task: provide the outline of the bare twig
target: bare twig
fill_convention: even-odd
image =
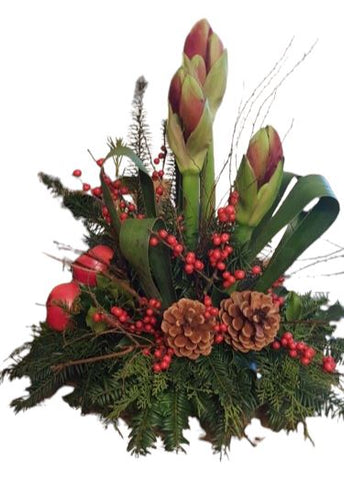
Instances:
[[[58,373],[64,369],[75,365],[79,365],[97,362],[120,357],[124,356],[134,350],[135,346],[129,346],[121,351],[117,352],[113,352],[108,354],[97,356],[86,358],[75,360],[73,360],[55,365],[50,368],[56,373]]]

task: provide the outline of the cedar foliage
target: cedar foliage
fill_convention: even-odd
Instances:
[[[340,387],[340,374],[326,374],[319,367],[319,360],[306,367],[288,356],[284,350],[275,352],[268,347],[261,352],[245,354],[234,352],[226,344],[216,346],[209,357],[201,357],[195,361],[179,358],[174,359],[169,370],[158,374],[152,373],[152,359],[142,354],[145,338],[127,355],[88,364],[70,365],[56,370],[56,364],[66,364],[79,359],[105,355],[118,351],[130,342],[121,332],[110,332],[94,333],[85,323],[85,312],[89,307],[90,301],[83,295],[82,311],[74,318],[76,328],[68,330],[62,335],[47,328],[45,324],[33,327],[33,340],[12,354],[12,364],[2,372],[2,377],[8,376],[10,380],[25,377],[30,379],[27,395],[12,401],[12,407],[18,412],[35,406],[52,396],[63,385],[73,386],[74,390],[63,398],[65,402],[84,413],[96,413],[107,423],[116,426],[120,417],[128,424],[130,431],[128,450],[135,454],[147,454],[155,445],[158,437],[162,438],[166,451],[183,450],[188,441],[185,435],[189,417],[197,417],[205,433],[204,439],[211,442],[215,451],[224,452],[229,448],[231,437],[245,438],[245,428],[253,418],[259,418],[263,425],[275,430],[296,430],[300,423],[306,425],[306,417],[323,415],[344,417],[344,400],[332,387]],[[328,333],[334,334],[335,322],[342,313],[336,304],[323,309],[324,299],[314,298],[309,294],[303,297],[305,308],[313,313],[302,321],[302,328],[307,329],[307,323],[316,318],[318,322],[309,335],[309,340],[319,353],[325,351],[335,355],[338,361],[343,360],[339,352],[343,345],[342,339],[329,338]],[[287,328],[297,337],[301,327],[301,323]]]

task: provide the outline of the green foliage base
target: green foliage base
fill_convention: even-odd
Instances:
[[[169,370],[159,373],[152,373],[153,357],[142,354],[142,348],[150,338],[143,336],[140,344],[124,355],[115,357],[115,353],[133,345],[125,335],[109,331],[93,332],[87,327],[83,311],[75,317],[75,326],[63,334],[49,330],[45,324],[33,328],[33,339],[12,354],[13,364],[2,372],[3,377],[7,376],[12,379],[27,377],[31,380],[26,395],[11,402],[16,413],[37,405],[54,394],[63,386],[73,386],[73,391],[62,398],[72,407],[80,409],[82,414],[98,414],[103,421],[117,428],[119,419],[124,419],[130,430],[129,451],[142,455],[149,453],[160,436],[167,451],[182,450],[187,441],[185,434],[190,416],[197,418],[205,433],[203,439],[209,441],[216,452],[226,452],[233,437],[246,438],[245,429],[253,418],[259,418],[262,425],[275,431],[293,431],[302,423],[307,437],[306,419],[315,415],[344,416],[344,398],[338,393],[341,386],[340,373],[324,373],[321,368],[322,353],[329,353],[339,362],[343,361],[344,340],[331,337],[336,326],[331,322],[339,319],[344,310],[337,304],[328,307],[326,297],[302,296],[300,320],[290,322],[285,318],[282,324],[280,334],[287,330],[316,349],[317,354],[310,366],[303,366],[298,359],[289,358],[286,348],[276,351],[268,347],[259,352],[243,354],[234,351],[226,344],[214,346],[211,355],[201,357],[195,361],[174,357]]]

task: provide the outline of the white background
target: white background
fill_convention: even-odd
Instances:
[[[343,200],[343,116],[344,103],[343,44],[341,1],[210,1],[155,2],[151,1],[2,0],[0,4],[0,59],[1,263],[2,267],[0,361],[29,337],[29,325],[44,319],[44,309],[34,303],[43,303],[52,287],[71,278],[58,263],[44,256],[43,252],[55,253],[54,240],[82,248],[82,229],[37,180],[37,174],[40,170],[59,176],[71,186],[79,185],[70,175],[74,167],[85,171],[84,180],[94,182],[97,172],[86,151],[89,147],[97,158],[106,154],[106,137],[126,136],[134,82],[143,73],[149,81],[146,103],[156,151],[160,144],[160,123],[167,111],[166,99],[170,78],[179,65],[185,36],[198,18],[207,17],[229,51],[229,77],[227,94],[216,121],[216,153],[219,164],[226,158],[238,105],[259,82],[279,58],[292,36],[296,36],[284,73],[319,39],[314,52],[288,79],[279,91],[267,121],[275,126],[283,137],[294,118],[294,125],[284,144],[287,170],[302,173],[321,173],[328,178],[339,199]],[[229,461],[213,456],[209,445],[198,441],[199,428],[194,422],[187,435],[191,442],[187,456],[164,453],[161,448],[148,458],[136,459],[126,453],[126,443],[112,430],[105,430],[95,417],[82,417],[61,401],[62,391],[42,406],[15,416],[8,406],[11,399],[22,394],[26,384],[24,380],[2,385],[0,389],[0,443],[1,469],[6,479],[34,478],[38,480],[78,477],[86,480],[97,477],[116,478],[121,473],[129,477],[174,479],[189,477],[205,479],[210,476],[275,479],[330,476],[340,472],[344,425],[328,419],[311,419],[308,427],[317,447],[303,441],[302,434],[273,434],[254,425],[249,433],[266,436],[265,440],[254,450],[246,441],[233,442]],[[289,281],[289,286],[303,290],[323,290],[344,301],[342,275],[314,279],[314,270]],[[326,240],[342,245],[343,220],[341,216],[311,254],[335,250]],[[321,274],[344,271],[340,260],[322,264]],[[242,144],[247,145],[249,126]]]

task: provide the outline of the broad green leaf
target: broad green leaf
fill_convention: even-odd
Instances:
[[[293,173],[288,172],[284,172],[280,189],[278,194],[272,206],[265,216],[254,230],[251,241],[251,245],[255,243],[256,239],[260,236],[261,233],[265,228],[267,224],[270,220],[277,207],[281,200],[291,181],[295,176]]]
[[[339,212],[339,204],[335,196],[325,178],[319,175],[308,175],[299,179],[279,209],[260,231],[259,236],[254,236],[249,246],[252,258],[253,259],[283,227],[288,226],[269,263],[267,269],[254,286],[257,290],[264,291],[281,275],[285,272],[302,253],[329,228],[336,218]],[[316,205],[307,212],[303,210],[311,201],[319,199]]]
[[[301,318],[302,308],[302,302],[301,298],[296,292],[292,291],[288,294],[287,298],[286,317],[286,319],[289,321],[299,320]]]
[[[146,216],[149,217],[156,217],[156,211],[155,196],[154,185],[148,171],[144,165],[141,159],[136,155],[134,151],[127,147],[122,145],[118,145],[112,148],[108,154],[105,158],[107,159],[114,156],[125,156],[131,160],[136,166],[139,170],[139,176],[140,184],[142,191],[144,201]]]
[[[168,248],[161,244],[156,247],[150,247],[149,240],[151,236],[151,232],[164,227],[162,220],[154,218],[141,219],[143,220],[131,219],[126,220],[122,225],[120,233],[120,246],[122,253],[137,273],[144,291],[148,297],[160,298],[165,308],[175,301],[175,294],[172,279],[170,260],[170,253]]]

